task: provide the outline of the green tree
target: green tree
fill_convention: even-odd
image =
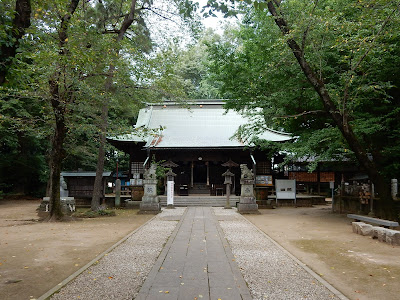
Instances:
[[[183,49],[176,49],[176,62],[173,68],[173,74],[177,75],[177,80],[181,81],[188,98],[191,99],[215,99],[220,98],[218,87],[215,82],[210,78],[208,70],[209,60],[207,49],[207,44],[214,43],[220,39],[219,35],[215,34],[210,28],[202,32],[195,43]]]
[[[233,43],[217,45],[214,50],[217,76],[223,81],[226,94],[239,100],[229,104],[239,110],[248,107],[259,107],[264,124],[289,130],[300,136],[296,143],[299,154],[316,152],[339,156],[351,152],[373,181],[381,199],[381,216],[394,217],[393,204],[388,183],[389,176],[398,175],[398,133],[398,70],[395,66],[399,59],[398,43],[399,5],[396,1],[376,1],[368,4],[352,1],[312,1],[293,0],[284,2],[278,1],[254,2],[256,10],[245,17],[242,29]]]
[[[169,12],[166,10],[159,10],[151,1],[100,1],[93,3],[66,0],[53,1],[53,2],[35,2],[32,8],[31,25],[23,37],[17,40],[2,34],[2,41],[19,42],[12,46],[18,50],[7,67],[6,84],[0,88],[0,177],[9,179],[1,182],[10,190],[24,182],[34,182],[26,176],[34,174],[31,176],[43,182],[48,175],[50,178],[52,209],[51,213],[55,219],[62,219],[61,212],[59,211],[59,180],[57,177],[63,166],[76,169],[80,167],[96,169],[97,153],[100,137],[106,136],[98,131],[106,124],[113,132],[124,133],[132,123],[142,102],[150,101],[169,91],[169,87],[159,85],[157,79],[162,75],[154,57],[147,52],[155,45],[148,37],[148,30],[144,21],[144,16],[151,13]],[[123,12],[130,8],[134,2],[139,12],[132,21],[135,25],[128,28],[119,28],[125,30],[125,38],[116,43],[115,37],[122,33],[117,27],[126,25],[126,18],[133,18]],[[0,25],[2,30],[13,27],[14,1],[1,2],[7,12]],[[191,1],[165,1],[183,14],[193,9]],[[108,113],[101,114],[101,108],[104,107],[105,98],[108,104]],[[42,164],[48,154],[48,165]],[[15,177],[7,175],[12,170]],[[114,151],[107,145],[107,151]],[[19,178],[18,182],[12,178]],[[112,155],[107,155],[110,160]]]
[[[17,0],[15,1],[2,1],[0,4],[0,11],[2,11],[0,18],[0,44],[1,48],[0,53],[0,86],[5,83],[8,70],[12,63],[17,53],[20,44],[20,40],[25,34],[26,29],[31,25],[31,4],[30,0]],[[14,4],[15,9],[12,8]]]
[[[131,38],[136,41],[135,47],[143,51],[149,50],[149,32],[145,20],[146,12],[153,12],[157,15],[161,15],[153,5],[153,1],[146,1],[139,3],[135,0],[131,0],[129,7],[119,6],[122,11],[117,11],[116,14],[104,13],[105,16],[111,16],[111,18],[103,18],[102,22],[104,29],[104,33],[114,33],[114,47],[110,50],[117,58],[124,54],[122,46],[125,38],[130,34]],[[115,64],[111,63],[108,69],[107,78],[104,84],[104,89],[107,96],[103,101],[102,108],[100,130],[100,140],[94,188],[91,204],[91,210],[98,210],[100,203],[102,177],[104,167],[104,163],[109,110],[109,99],[114,94],[116,87],[114,80],[117,69]],[[180,13],[188,17],[190,16],[193,7],[191,1],[179,2],[181,1],[171,1],[171,4],[175,4],[175,9],[177,8]],[[109,3],[101,1],[99,9],[104,12],[113,12],[114,8],[114,0]]]
[[[46,152],[49,146],[47,139],[50,129],[43,116],[43,105],[45,105],[43,100],[30,94],[23,95],[9,88],[2,88],[0,94],[0,189],[6,193],[19,193],[40,196],[44,193],[44,184],[47,180],[47,175]]]

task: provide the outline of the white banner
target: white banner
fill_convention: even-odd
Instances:
[[[167,181],[167,205],[173,205],[174,199],[174,181]]]

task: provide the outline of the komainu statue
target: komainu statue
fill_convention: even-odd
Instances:
[[[144,171],[144,179],[156,179],[156,173],[157,165],[155,164],[151,164],[150,168]]]
[[[248,169],[247,165],[246,164],[242,164],[240,165],[241,173],[241,179],[252,180],[254,179],[254,175],[252,171],[253,170]]]

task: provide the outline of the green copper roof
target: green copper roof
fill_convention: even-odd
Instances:
[[[144,136],[140,136],[134,133],[120,136],[113,138],[108,138],[117,141],[145,142],[145,147],[158,148],[225,148],[251,146],[232,137],[240,126],[249,123],[249,119],[234,111],[226,111],[222,106],[223,102],[219,100],[201,100],[184,108],[175,103],[170,103],[163,105],[154,105],[140,110],[137,122],[135,127],[155,130],[155,133]],[[290,140],[293,137],[289,134],[267,129],[262,134],[258,135],[259,138],[277,142]]]

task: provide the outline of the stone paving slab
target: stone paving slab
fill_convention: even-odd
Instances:
[[[196,299],[216,299],[248,300],[252,299],[250,293],[233,257],[229,246],[210,207],[190,207],[178,225],[176,230],[168,242],[136,298],[138,300],[169,299],[179,300]],[[175,273],[165,272],[175,268]]]

